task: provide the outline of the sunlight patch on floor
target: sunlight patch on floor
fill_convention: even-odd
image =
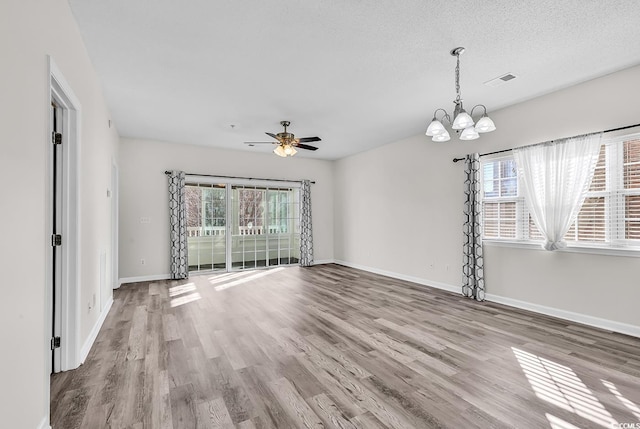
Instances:
[[[631,411],[634,416],[640,420],[640,407],[630,400],[622,395],[617,388],[614,383],[604,380],[600,380],[603,384],[625,407]]]
[[[567,411],[574,413],[606,428],[610,428],[617,422],[571,368],[540,357],[534,354],[511,347],[528,381],[537,397]],[[556,427],[563,428],[563,426]],[[564,426],[570,428],[571,426]]]
[[[175,307],[182,305],[201,299],[200,295],[197,291],[196,285],[193,283],[185,283],[187,284],[174,286],[169,288],[170,306]]]
[[[551,429],[582,429],[578,427],[555,416],[548,413],[546,413],[547,420],[548,420],[551,427]]]
[[[171,299],[171,307],[176,307],[182,305],[201,299],[201,297],[199,293],[195,292],[195,293],[190,294]]]
[[[169,296],[172,297],[180,295],[189,292],[195,291],[196,287],[194,283],[187,283],[187,284],[175,286],[169,288]]]
[[[236,280],[223,284],[216,286],[215,289],[216,291],[220,291],[243,284],[257,279],[268,275],[276,273],[283,270],[285,268],[282,267],[265,270],[255,271],[251,272],[251,274]]]
[[[247,275],[251,273],[249,272],[235,272],[231,273],[232,272],[229,273],[221,274],[214,276],[208,278],[210,284],[214,285],[228,281],[232,279],[242,277]]]

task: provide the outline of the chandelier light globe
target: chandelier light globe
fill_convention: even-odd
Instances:
[[[445,130],[443,133],[433,136],[432,141],[439,142],[445,142],[450,140],[450,134]]]
[[[474,125],[474,122],[471,116],[463,109],[462,109],[455,118],[452,125],[452,129],[458,130],[465,129]]]
[[[442,134],[446,132],[446,130],[443,124],[438,120],[434,117],[432,121],[429,125],[427,129],[425,134],[428,136],[434,136]]]
[[[463,107],[463,101],[461,97],[460,82],[460,56],[465,50],[462,46],[449,51],[451,55],[456,57],[455,81],[456,97],[454,101],[453,120],[446,110],[441,108],[436,109],[434,113],[433,118],[426,131],[426,135],[432,137],[432,141],[437,142],[444,142],[450,140],[450,136],[443,123],[444,121],[448,122],[453,130],[458,131],[460,140],[474,140],[479,138],[479,133],[485,133],[493,131],[497,128],[494,123],[488,116],[486,107],[481,104],[475,105],[468,114]],[[476,108],[483,108],[483,114],[476,124],[473,119],[473,115]],[[440,121],[438,118],[438,112],[442,111]]]
[[[464,129],[461,134],[460,137],[461,140],[474,140],[479,138],[479,135],[475,127],[471,126]]]
[[[277,155],[282,157],[286,157],[287,155],[284,150],[282,146],[283,145],[278,145],[274,150],[273,152]]]
[[[293,149],[290,145],[286,144],[285,146],[284,144],[284,153],[289,156],[292,155],[292,151]]]
[[[477,123],[475,126],[476,131],[479,133],[484,133],[494,131],[496,128],[494,122],[485,114]]]

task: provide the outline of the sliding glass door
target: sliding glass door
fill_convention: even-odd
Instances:
[[[226,269],[226,224],[227,191],[225,184],[186,184],[185,189],[185,195],[187,218],[187,234],[189,271],[202,271]]]
[[[293,264],[299,263],[300,228],[299,221],[299,187],[253,186],[229,183],[207,184],[190,183],[186,187],[186,196],[188,224],[189,270],[193,272],[216,270],[241,270]]]

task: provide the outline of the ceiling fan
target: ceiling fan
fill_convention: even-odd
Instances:
[[[318,149],[317,147],[305,144],[305,143],[321,141],[320,137],[309,137],[295,138],[294,134],[288,132],[286,128],[290,125],[290,121],[281,121],[280,123],[283,127],[285,131],[275,134],[267,132],[265,133],[278,141],[274,142],[245,142],[246,145],[252,146],[256,144],[275,144],[279,145],[274,150],[275,154],[282,157],[292,156],[296,154],[297,152],[296,148],[310,150],[314,151]]]

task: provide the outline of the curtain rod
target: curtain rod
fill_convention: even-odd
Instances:
[[[234,176],[216,175],[202,174],[188,173],[184,173],[190,176],[211,177],[215,177],[233,179],[256,180],[274,181],[283,182],[287,182],[300,183],[303,181],[299,180],[275,179],[256,178],[248,177]],[[171,171],[166,171],[163,173],[167,175],[171,174]],[[310,181],[311,184],[315,184],[315,181]]]
[[[618,131],[636,127],[640,126],[640,123],[637,124],[614,128],[598,132],[590,133],[588,134],[606,133]],[[501,150],[485,153],[479,155],[480,157],[497,154],[511,151],[515,148]],[[465,158],[454,158],[452,162],[456,163],[459,161],[465,160]],[[571,138],[578,137],[586,134],[582,134],[564,138],[562,139],[567,139]],[[523,146],[521,147],[533,146],[538,144]],[[548,142],[552,142],[556,140],[551,140]]]

